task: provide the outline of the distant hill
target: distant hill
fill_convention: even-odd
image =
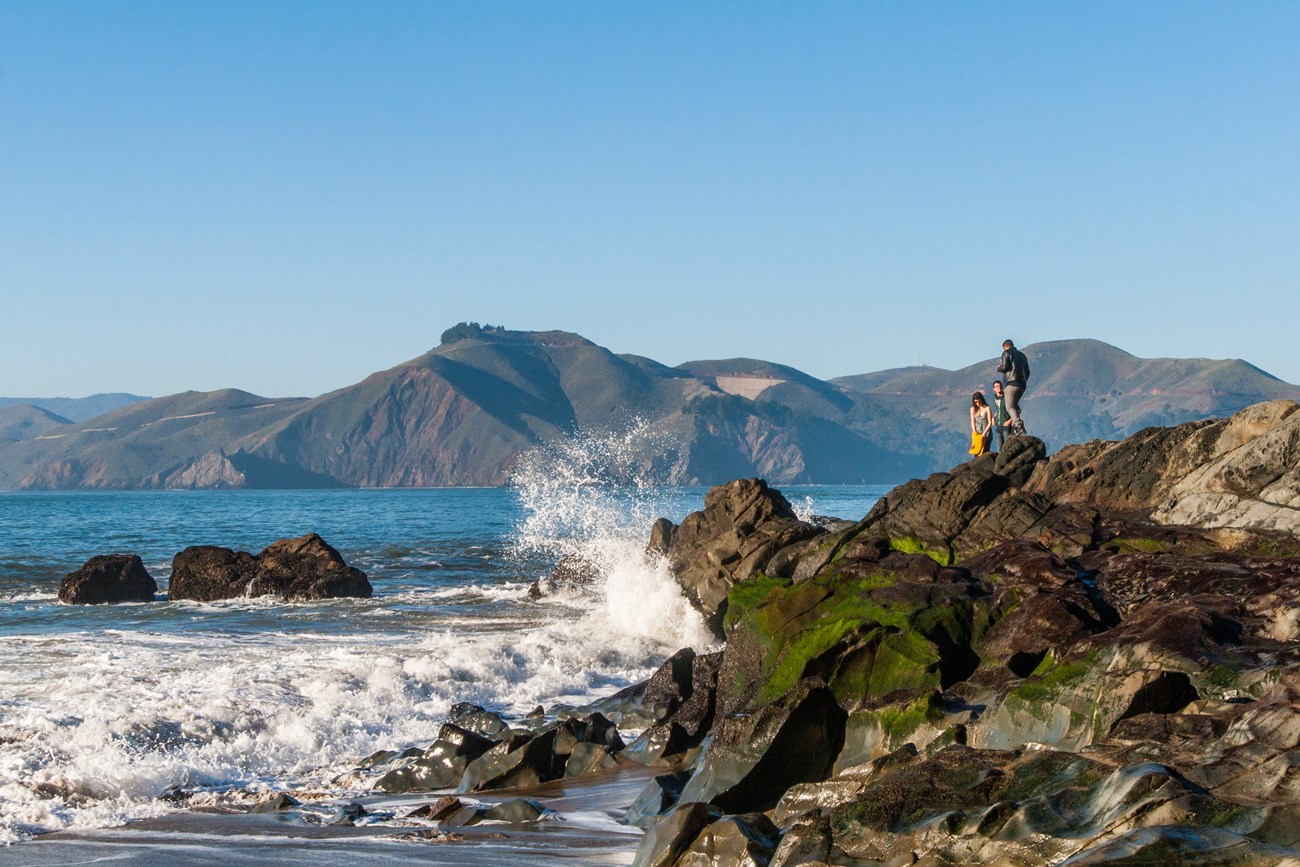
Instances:
[[[573,432],[638,431],[626,444],[628,466],[664,483],[707,484],[758,474],[775,483],[892,483],[952,466],[965,458],[968,396],[995,375],[995,358],[953,372],[922,366],[822,381],[788,366],[755,359],[696,361],[673,367],[636,355],[617,355],[574,333],[520,332],[469,323],[445,331],[442,344],[423,355],[319,397],[271,399],[235,390],[187,393],[138,402],[76,424],[56,424],[40,433],[0,446],[0,487],[27,489],[498,485],[506,483],[521,454]],[[1054,446],[1098,436],[1120,437],[1140,427],[1228,413],[1258,400],[1300,396],[1300,390],[1240,361],[1140,359],[1098,341],[1078,340],[1026,346],[1033,372],[1024,408],[1030,429]]]
[[[1097,340],[1084,339],[1036,343],[1023,348],[1031,367],[1029,386],[1021,404],[1029,431],[1045,440],[1051,450],[1065,444],[1097,438],[1121,439],[1146,427],[1171,425],[1190,420],[1229,415],[1250,404],[1277,398],[1300,399],[1300,387],[1287,383],[1242,360],[1178,359],[1143,359]],[[982,389],[987,395],[997,374],[997,357],[954,371],[928,367],[911,367],[833,379],[834,383],[861,394],[896,400],[941,429],[966,430],[971,392]],[[958,459],[962,452],[954,447],[947,455]]]
[[[73,424],[69,419],[57,415],[37,406],[20,403],[0,406],[0,443],[20,441],[30,439],[65,425]]]
[[[21,404],[26,404],[38,407],[63,418],[76,422],[83,421],[130,404],[148,400],[151,398],[125,393],[101,393],[82,398],[51,397],[47,398],[26,398],[0,397],[0,407]]]

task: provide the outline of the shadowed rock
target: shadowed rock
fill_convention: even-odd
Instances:
[[[193,546],[174,556],[168,598],[210,601],[231,598],[277,595],[288,601],[298,601],[345,597],[369,598],[372,589],[364,573],[346,564],[338,552],[315,533],[296,538],[280,540],[267,547],[256,557],[244,552],[213,546]]]
[[[144,602],[152,601],[157,591],[156,582],[144,567],[139,555],[113,554],[94,556],[82,566],[62,579],[59,592],[59,601],[66,604],[99,604],[137,601]]]
[[[760,479],[742,479],[711,489],[706,496],[704,510],[687,515],[680,526],[674,527],[661,519],[653,528],[648,550],[666,552],[672,573],[692,603],[705,614],[711,627],[718,631],[724,614],[727,595],[732,585],[750,578],[764,568],[783,549],[806,541],[825,532],[822,528],[799,520],[787,500]]]
[[[684,650],[664,664],[642,691],[655,719],[627,754],[682,770],[647,785],[628,819],[649,828],[636,857],[639,865],[792,867],[813,864],[1300,864],[1300,548],[1293,483],[1300,460],[1300,406],[1276,401],[1223,420],[1146,430],[1122,443],[1095,442],[1062,450],[1049,460],[1034,437],[1014,437],[1003,452],[895,488],[859,522],[768,549],[774,522],[788,521],[776,495],[747,480],[717,489],[682,527],[656,524],[650,548],[667,551],[672,569],[695,596],[714,615],[728,641],[718,664]],[[776,829],[752,817],[770,809]],[[751,506],[756,519],[736,521]]]

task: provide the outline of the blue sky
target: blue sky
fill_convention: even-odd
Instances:
[[[320,394],[422,353],[458,320],[578,332],[607,347],[674,364],[698,358],[761,357],[827,378],[914,363],[959,367],[997,354],[1001,340],[1102,339],[1143,357],[1242,357],[1291,382],[1300,382],[1296,345],[1300,244],[1300,5],[1283,3],[1112,2],[1075,3],[143,2],[16,0],[0,4],[0,274],[5,339],[0,342],[0,395],[50,396],[124,390],[151,395],[234,386],[270,396]]]

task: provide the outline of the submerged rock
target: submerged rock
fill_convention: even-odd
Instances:
[[[484,810],[481,817],[483,821],[496,821],[514,824],[519,824],[535,822],[541,819],[548,811],[538,802],[532,799],[516,798],[493,806]]]
[[[122,554],[92,556],[83,566],[62,578],[59,593],[59,601],[65,604],[99,604],[137,601],[142,602],[153,601],[158,588],[155,581],[145,568],[139,556]]]

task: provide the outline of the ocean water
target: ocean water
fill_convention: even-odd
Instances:
[[[177,788],[195,792],[191,807],[286,790],[356,796],[338,778],[375,750],[428,745],[453,702],[470,700],[508,715],[523,715],[539,704],[582,703],[646,678],[666,656],[685,645],[707,650],[712,640],[661,564],[646,561],[642,550],[654,517],[680,519],[703,504],[704,488],[660,488],[633,478],[613,482],[587,446],[567,455],[551,453],[525,466],[514,486],[503,489],[68,493],[0,493],[0,844],[16,843],[54,830],[103,828],[179,810],[161,796]],[[317,531],[372,580],[373,599],[286,604],[267,598],[203,604],[165,600],[171,557],[189,544],[216,544],[256,553],[275,539]],[[138,553],[161,587],[153,603],[67,607],[56,602],[60,579],[96,553]],[[798,511],[857,519],[888,489],[877,487],[799,487],[784,490]],[[530,602],[527,589],[567,553],[592,563],[601,579]]]

